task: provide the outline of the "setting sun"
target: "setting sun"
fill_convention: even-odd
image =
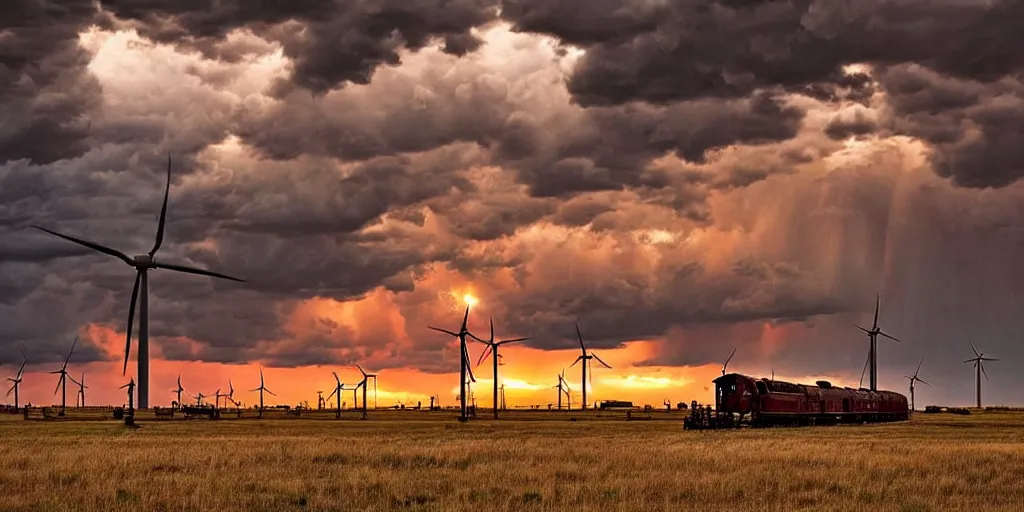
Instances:
[[[463,297],[463,301],[467,306],[472,307],[476,306],[479,302],[477,298],[470,294],[465,294]]]

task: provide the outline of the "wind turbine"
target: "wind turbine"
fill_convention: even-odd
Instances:
[[[920,382],[931,387],[931,385],[922,379],[921,380],[918,376],[921,365],[923,362],[923,356],[917,368],[912,376],[904,376],[910,381],[909,385],[909,389],[911,402],[911,412],[915,411],[915,382]]]
[[[176,393],[177,399],[177,406],[180,410],[183,406],[183,403],[181,399],[182,392],[185,391],[181,384],[181,375],[179,374],[177,381],[177,389],[171,391]]]
[[[221,390],[219,387],[215,392],[214,396],[215,398],[215,403],[214,408],[217,409],[220,407],[220,398],[225,395],[221,395]]]
[[[117,250],[93,242],[59,233],[36,225],[32,227],[58,237],[119,259],[137,271],[130,304],[126,333],[126,342],[123,375],[126,375],[136,302],[138,299],[139,305],[138,360],[138,376],[139,406],[143,409],[148,408],[149,376],[149,321],[148,272],[153,269],[163,269],[243,282],[244,280],[202,269],[181,265],[158,262],[154,257],[163,242],[171,175],[171,160],[168,154],[167,180],[163,202],[160,213],[155,243],[149,253],[130,257]]]
[[[123,389],[127,388],[128,407],[129,411],[134,409],[133,401],[134,391],[136,385],[133,377],[128,383],[120,387],[119,389]]]
[[[498,419],[499,400],[499,386],[498,381],[499,377],[498,370],[500,355],[498,350],[500,346],[509,343],[524,341],[530,339],[526,337],[499,341],[495,341],[494,336],[493,318],[489,319],[490,331],[490,338],[486,341],[479,341],[487,346],[481,355],[476,366],[479,367],[486,358],[493,353],[493,415],[494,419]],[[473,336],[474,340],[477,337]]]
[[[233,398],[234,389],[231,381],[229,378],[229,391],[227,395],[225,395],[226,400],[231,402],[237,409],[238,406],[238,402],[236,402]]]
[[[362,419],[367,419],[367,383],[370,378],[373,378],[374,383],[375,410],[377,405],[377,373],[367,373],[358,365],[355,366],[363,376],[362,380],[360,382],[356,387],[362,386],[363,390],[362,405]],[[339,397],[340,399],[340,392]]]
[[[89,388],[84,383],[84,377],[85,373],[83,372],[82,376],[80,381],[75,380],[72,376],[68,375],[68,378],[75,384],[79,386],[79,389],[76,395],[76,401],[77,407],[85,407],[85,389]]]
[[[735,354],[737,349],[739,345],[735,346],[733,350],[729,356],[724,363],[721,371],[723,376],[727,373],[726,372],[727,366]]]
[[[971,359],[965,360],[964,363],[973,362],[976,375],[976,393],[977,407],[982,408],[981,397],[981,377],[983,373],[986,380],[988,380],[987,373],[984,369],[983,361],[999,361],[999,359],[993,358],[985,358],[983,354],[978,351],[969,338],[969,343],[976,357]]]
[[[876,304],[873,322],[871,329],[867,329],[858,325],[856,327],[866,333],[870,339],[869,356],[869,364],[870,368],[869,381],[869,389],[872,391],[877,391],[877,336],[881,335],[894,341],[900,342],[900,340],[882,331],[878,325],[878,320],[880,304],[880,295],[876,295]]]
[[[589,354],[585,345],[577,322],[575,325],[582,352],[570,367],[575,366],[578,362],[583,361],[582,370],[582,403],[581,410],[586,410],[587,404],[587,370],[591,359],[595,359],[606,368],[611,369],[612,367],[599,358],[597,355],[591,352]]]
[[[250,391],[259,391],[260,400],[259,405],[259,418],[262,418],[264,407],[264,392],[268,393],[273,396],[277,395],[265,387],[265,383],[261,365],[259,369],[260,377],[260,386],[257,388]]]
[[[563,392],[567,397],[568,400],[569,390],[568,383],[564,379],[564,374],[565,370],[563,369],[561,373],[558,376],[558,384],[552,388],[558,389],[558,410],[562,410],[562,398]]]
[[[66,379],[68,375],[66,369],[71,356],[78,340],[78,336],[76,335],[73,344],[65,361],[60,369],[49,373],[54,374],[58,374],[60,375],[58,383],[55,389],[54,396],[60,389],[62,392],[61,412],[60,415],[64,415],[66,407]]]
[[[344,389],[344,384],[341,382],[339,377],[336,372],[332,372],[336,380],[336,387],[334,391],[327,397],[326,401],[330,402],[329,401],[333,396],[337,395],[336,404],[337,402],[336,413],[336,419],[340,419],[341,415],[342,393]]]
[[[15,409],[19,409],[19,389],[23,379],[23,372],[27,363],[27,358],[21,346],[19,344],[19,350],[21,351],[23,358],[23,362],[17,374],[14,378],[8,378],[7,380],[13,383],[12,388],[11,387],[5,396],[10,396],[13,391],[14,397],[14,405]]]
[[[467,306],[462,324],[458,333],[430,326],[427,328],[458,338],[460,342],[460,412],[459,421],[467,421],[467,403],[466,399],[467,391],[467,371],[469,379],[473,382],[477,382],[469,365],[469,357],[467,345],[466,336],[470,336],[479,341],[484,341],[471,334],[467,329],[469,309],[471,307]]]
[[[197,406],[202,406],[202,401],[205,396],[202,392],[198,392],[194,397],[197,401]]]

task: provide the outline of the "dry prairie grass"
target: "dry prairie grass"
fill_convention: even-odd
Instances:
[[[400,510],[675,511],[679,510],[774,511],[817,510],[842,511],[1024,510],[1024,413],[986,413],[964,416],[918,414],[907,424],[704,432],[682,431],[679,421],[545,421],[542,414],[515,420],[456,423],[451,413],[377,413],[368,421],[271,420],[146,422],[141,429],[129,430],[114,422],[48,422],[0,421],[0,510],[160,511],[287,510]]]

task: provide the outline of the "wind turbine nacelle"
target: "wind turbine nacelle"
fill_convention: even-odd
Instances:
[[[141,255],[136,255],[133,257],[136,267],[148,268],[153,266],[154,261],[153,257],[147,254],[143,254]]]

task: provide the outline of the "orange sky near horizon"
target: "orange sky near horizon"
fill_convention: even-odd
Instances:
[[[619,348],[593,350],[613,368],[610,370],[594,363],[588,395],[588,403],[612,399],[633,401],[635,405],[649,404],[657,408],[667,399],[673,404],[695,400],[703,403],[713,399],[713,379],[720,375],[721,365],[683,366],[633,366],[652,355],[659,340],[626,342]],[[569,367],[579,354],[579,349],[541,350],[515,344],[501,346],[502,363],[499,367],[500,382],[505,384],[506,402],[509,408],[557,404],[557,374],[564,369],[571,390],[573,408],[578,407],[581,399],[581,366]],[[227,394],[229,379],[235,388],[235,400],[248,407],[258,404],[258,392],[251,391],[259,385],[259,363],[232,364],[198,361],[172,361],[159,358],[159,342],[155,340],[151,363],[150,405],[166,406],[175,398],[176,379],[180,373],[185,391],[212,396],[218,389]],[[265,395],[266,405],[288,404],[293,406],[305,401],[316,408],[318,389],[327,397],[335,386],[332,372],[337,372],[347,390],[362,378],[355,366],[314,365],[289,368],[262,366],[267,388],[278,396]],[[438,395],[442,406],[457,405],[459,379],[456,362],[451,373],[428,373],[412,368],[395,368],[380,370],[370,365],[363,369],[379,373],[376,402],[378,407],[390,407],[402,403],[414,407],[418,400],[428,405],[431,395]],[[120,405],[126,403],[125,391],[117,389],[135,375],[136,363],[134,349],[126,377],[120,374],[124,335],[92,324],[81,333],[97,340],[112,358],[108,361],[69,365],[68,371],[76,380],[85,372],[87,405]],[[58,369],[29,365],[20,390],[21,403],[40,405],[60,402],[60,395],[53,392],[59,378],[47,372]],[[477,379],[471,388],[479,407],[491,407],[493,390],[492,363],[489,359],[474,369]],[[776,343],[780,328],[765,323],[762,343]],[[778,373],[776,379],[811,383],[822,376],[785,376]],[[730,365],[729,371],[762,376],[762,369]],[[471,362],[474,366],[484,349],[482,344],[470,342]],[[68,383],[68,404],[73,406],[78,387]],[[345,407],[351,407],[351,392],[344,392]],[[853,385],[857,383],[826,377],[838,384]],[[374,403],[372,384],[369,395],[371,407]],[[457,340],[453,338],[450,343],[457,349]],[[13,394],[6,401],[13,404]]]

